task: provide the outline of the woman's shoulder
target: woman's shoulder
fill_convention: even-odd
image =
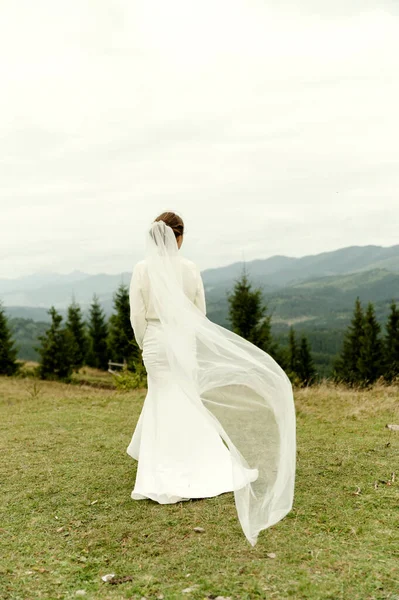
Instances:
[[[197,269],[196,263],[195,263],[191,260],[183,256],[180,257],[183,264],[185,264],[193,269]]]
[[[146,264],[147,264],[145,259],[144,259],[136,262],[134,266],[133,271],[139,271],[143,270],[146,266]]]
[[[180,261],[186,270],[198,274],[199,270],[195,262],[183,256],[179,256]],[[148,264],[145,258],[136,263],[133,270],[133,274],[140,275],[145,273],[147,269]]]
[[[181,259],[183,265],[186,270],[186,271],[190,272],[191,276],[193,276],[198,279],[200,276],[200,271],[196,263],[193,261],[182,256]]]
[[[142,273],[143,273],[146,266],[146,262],[145,260],[141,260],[137,262],[136,262],[133,268],[132,273],[132,281],[138,279],[136,278],[141,278]]]
[[[195,269],[197,269],[197,266],[195,262],[181,255],[179,258],[182,263]],[[136,263],[134,268],[138,268],[138,269],[147,267],[147,260],[145,259],[141,259],[143,260],[140,260]]]

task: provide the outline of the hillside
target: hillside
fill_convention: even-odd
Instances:
[[[38,279],[40,284],[35,287],[32,280],[29,287],[22,289],[20,280],[15,280],[17,287],[13,290],[4,291],[0,293],[5,305],[13,316],[19,316],[18,309],[24,308],[28,312],[29,307],[48,309],[52,304],[61,312],[66,309],[74,296],[83,308],[88,307],[95,292],[99,297],[101,302],[107,313],[112,311],[112,295],[121,283],[130,284],[131,273],[126,272],[114,275],[110,274],[85,275],[75,279],[64,276],[54,281],[48,281],[43,284],[42,279]],[[4,285],[3,279],[0,288],[10,288],[10,284]]]
[[[358,295],[364,303],[373,302],[379,306],[379,316],[385,319],[391,299],[399,300],[399,273],[393,272],[383,269],[376,269],[345,275],[340,275],[317,278],[294,284],[272,291],[264,289],[264,298],[273,316],[273,324],[283,324],[287,326],[311,321],[313,326],[318,325],[341,326],[349,321],[355,299]],[[210,318],[226,325],[228,306],[226,291],[206,287],[209,313]]]
[[[384,269],[399,273],[399,245],[386,248],[377,246],[349,247],[330,252],[298,258],[275,256],[268,259],[251,261],[245,264],[251,280],[261,285],[265,285],[269,288],[279,288],[298,282],[320,277],[339,275],[378,269]],[[210,289],[229,287],[234,280],[242,271],[244,263],[239,262],[225,267],[206,270],[202,273],[205,285]]]
[[[332,359],[341,346],[344,331],[350,320],[355,299],[358,295],[363,303],[374,302],[380,322],[385,321],[392,298],[399,302],[399,245],[388,248],[368,246],[364,247],[352,247],[308,257],[298,258],[275,256],[265,260],[254,260],[244,265],[253,284],[261,287],[272,318],[273,333],[284,345],[291,324],[299,333],[304,332],[310,339],[319,373],[329,375]],[[107,316],[112,313],[112,296],[121,282],[129,284],[131,274],[126,272],[116,275],[99,274],[89,275],[76,271],[68,275],[58,276],[54,274],[47,276],[39,275],[35,286],[35,276],[13,280],[0,280],[0,291],[8,314],[11,318],[11,326],[20,351],[19,358],[38,359],[33,347],[38,335],[49,321],[47,311],[52,303],[64,317],[73,295],[80,304],[85,318],[94,293],[98,295]],[[228,328],[228,308],[227,293],[233,289],[235,281],[240,275],[244,266],[241,262],[214,269],[209,269],[202,272],[206,294],[208,318]]]
[[[325,277],[308,281],[293,285],[266,296],[276,318],[289,321],[300,318],[309,318],[321,320],[325,323],[348,318],[348,311],[352,312],[354,302],[358,295],[364,303],[370,302],[388,304],[392,299],[399,299],[399,273],[395,273],[381,269],[367,271],[346,275]]]
[[[351,247],[301,258],[278,256],[246,262],[246,268],[252,283],[262,286],[265,293],[272,293],[317,278],[330,277],[375,271],[399,273],[399,245],[387,248],[377,246]],[[75,271],[67,275],[40,274],[14,279],[0,279],[0,295],[9,314],[15,317],[38,318],[37,308],[48,309],[52,304],[61,312],[66,309],[73,295],[85,311],[96,292],[107,314],[112,312],[112,296],[120,283],[130,284],[131,272],[125,272],[118,274],[101,274],[91,275]],[[240,262],[214,269],[207,269],[202,272],[205,288],[213,311],[226,296],[226,292],[232,288],[235,280],[242,271],[244,264]],[[389,298],[395,290],[395,283],[386,281],[386,292]],[[368,294],[366,282],[364,291]],[[40,319],[46,316],[41,313]]]

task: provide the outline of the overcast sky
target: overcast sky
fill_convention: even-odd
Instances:
[[[278,254],[301,256],[352,245],[377,244],[387,246],[399,243],[399,13],[397,1],[312,0],[133,0],[4,0],[0,1],[0,200],[1,206],[0,277],[15,277],[43,270],[64,273],[77,269],[90,273],[130,271],[144,253],[146,228],[162,210],[175,210],[183,216],[187,227],[182,253],[197,262],[201,269]]]

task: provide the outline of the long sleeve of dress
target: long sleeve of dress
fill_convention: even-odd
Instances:
[[[206,316],[206,304],[204,287],[202,277],[200,272],[198,268],[197,271],[197,289],[194,303]]]
[[[143,347],[143,339],[147,324],[145,316],[146,314],[146,308],[142,292],[141,285],[140,271],[137,264],[133,270],[130,286],[129,294],[130,304],[130,319],[136,342],[141,350]]]

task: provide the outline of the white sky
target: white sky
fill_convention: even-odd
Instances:
[[[396,1],[236,0],[36,0],[0,1],[0,201],[1,205],[0,277],[14,277],[44,270],[66,273],[75,269],[91,273],[128,271],[143,256],[145,232],[152,220],[163,210],[177,210],[185,220],[187,233],[181,252],[197,262],[201,269],[278,254],[300,256],[357,244],[392,245],[399,242],[399,12]]]

